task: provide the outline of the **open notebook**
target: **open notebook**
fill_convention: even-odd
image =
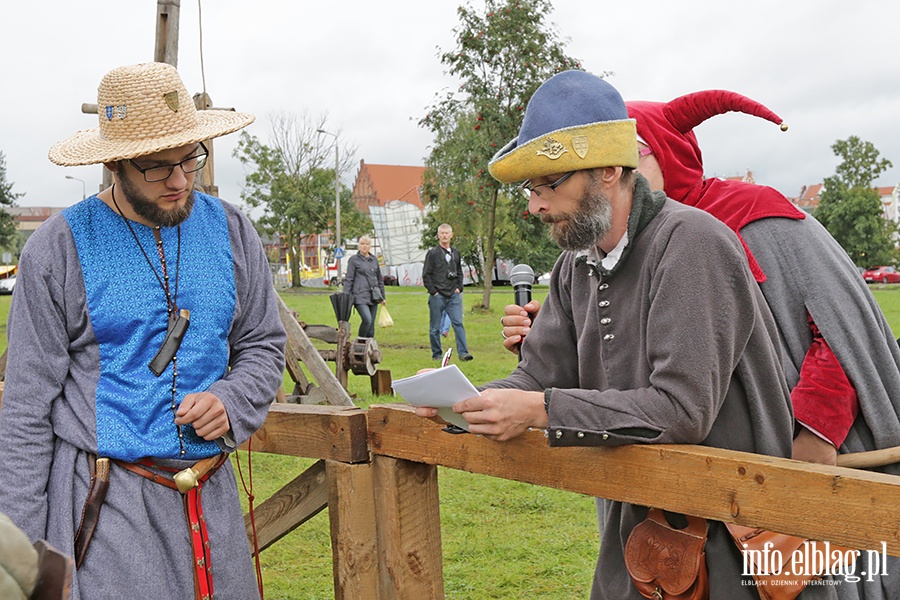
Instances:
[[[459,401],[479,395],[478,391],[456,365],[447,366],[393,381],[392,386],[395,392],[409,403],[415,406],[424,406],[435,407],[439,409],[439,416],[449,423],[456,425],[468,431],[468,424],[462,416],[452,411],[451,406]]]

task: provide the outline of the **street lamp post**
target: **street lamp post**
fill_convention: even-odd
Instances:
[[[65,176],[66,180],[67,179],[79,181],[81,182],[83,190],[83,201],[86,197],[86,186],[84,180],[68,175]]]
[[[338,142],[338,135],[326,131],[318,128],[317,133],[333,136],[335,139],[335,207],[336,214],[335,227],[335,241],[336,249],[341,248],[342,244],[341,231],[341,212],[340,201],[339,178],[339,165]],[[341,258],[336,255],[337,278],[339,283],[341,279]]]

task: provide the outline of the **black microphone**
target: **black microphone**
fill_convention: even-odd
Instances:
[[[514,288],[515,304],[523,308],[532,298],[532,286],[534,282],[534,273],[531,267],[525,264],[518,264],[513,267],[510,272],[510,282]],[[521,352],[521,342],[518,349],[519,361],[522,357]]]
[[[534,282],[534,273],[531,267],[525,264],[518,264],[513,267],[510,272],[510,282],[514,288],[515,303],[522,308],[532,299],[532,286]]]

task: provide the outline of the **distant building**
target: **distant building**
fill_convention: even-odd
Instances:
[[[3,207],[2,209],[12,215],[15,223],[18,234],[18,238],[15,247],[4,250],[12,253],[16,262],[19,253],[30,235],[44,222],[52,216],[64,210],[64,207],[17,207]]]
[[[422,194],[423,177],[426,168],[422,166],[408,166],[367,164],[362,159],[355,179],[351,197],[357,208],[365,214],[371,214],[370,207],[383,207],[392,202],[398,201],[411,205],[420,217],[424,209]],[[332,233],[328,232],[318,236],[308,236],[303,243],[303,249],[306,257],[316,257],[322,249],[332,245]],[[318,267],[318,259],[315,263],[307,262],[309,266]],[[374,251],[378,249],[380,240],[376,240]],[[381,237],[377,230],[376,237]]]
[[[900,185],[890,187],[880,187],[876,188],[881,199],[885,218],[896,223],[900,223],[900,210],[898,210],[898,200],[900,200]]]
[[[368,213],[370,206],[383,206],[389,202],[397,200],[414,205],[420,210],[424,210],[424,202],[422,196],[423,179],[426,167],[422,166],[407,166],[372,164],[366,164],[362,159],[353,188],[352,198],[361,211]]]
[[[881,199],[884,218],[895,223],[900,223],[900,185],[894,186],[876,187],[875,189]],[[797,206],[806,212],[812,214],[818,206],[821,199],[821,195],[825,189],[823,184],[814,184],[807,186],[803,186],[798,197],[792,200]]]
[[[360,210],[370,215],[375,233],[373,252],[380,256],[384,266],[382,272],[392,284],[421,286],[421,271],[426,251],[420,248],[424,224],[425,203],[422,194],[423,181],[426,167],[368,164],[361,160],[360,166],[354,186],[352,198]]]
[[[424,261],[424,251],[419,249],[425,204],[422,194],[423,179],[426,167],[418,166],[368,164],[362,159],[353,184],[351,199],[357,208],[372,219],[374,232],[372,252],[382,260],[384,266]],[[337,273],[336,261],[330,250],[333,245],[333,232],[326,231],[319,235],[310,235],[303,238],[297,251],[305,272],[304,279],[322,278],[326,281],[337,280],[344,276],[349,257],[355,252],[356,242],[348,239],[344,249],[345,254],[341,264],[341,274]],[[267,243],[271,259],[284,264],[286,251],[283,240],[272,238]]]
[[[800,209],[807,213],[812,214],[818,206],[824,186],[823,184],[815,184],[808,186],[803,186],[798,197],[791,199]]]
[[[735,176],[725,177],[721,179],[731,181],[740,181],[745,183],[754,184],[756,183],[755,179],[751,170],[748,168],[743,176]]]
[[[26,233],[26,238],[37,229],[37,227],[52,216],[66,209],[62,207],[4,207],[8,213],[12,214],[18,231]]]

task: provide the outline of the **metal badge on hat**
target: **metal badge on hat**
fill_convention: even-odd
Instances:
[[[588,152],[589,147],[589,143],[587,135],[579,135],[573,137],[571,141],[575,152],[579,158],[584,159]]]
[[[114,118],[121,120],[125,119],[127,111],[127,105],[120,105],[116,106],[110,105],[105,106],[105,114],[108,121],[110,121]]]
[[[538,150],[536,154],[546,156],[553,160],[557,159],[568,151],[560,142],[552,138],[548,138],[544,141],[544,145],[542,149]]]
[[[179,99],[177,91],[171,91],[164,94],[164,99],[166,104],[173,112],[177,112],[179,108]]]

